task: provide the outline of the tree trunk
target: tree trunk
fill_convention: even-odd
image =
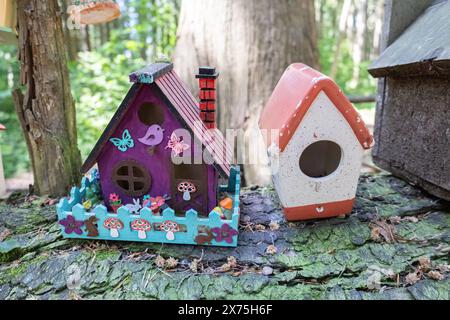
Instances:
[[[355,88],[358,86],[360,74],[360,67],[363,57],[365,46],[365,36],[367,29],[367,20],[368,0],[359,0],[355,12],[356,17],[355,21],[356,33],[353,43],[354,44],[352,52],[353,52],[353,66],[352,79],[350,83],[350,88]]]
[[[89,25],[85,25],[84,27],[85,39],[84,37],[85,43],[85,45],[86,51],[91,52],[92,50],[92,46],[90,32],[90,27]]]
[[[253,156],[250,151],[244,152],[250,146],[266,157],[258,127],[259,117],[265,104],[285,69],[293,62],[302,62],[314,67],[318,67],[317,39],[313,0],[284,0],[280,1],[266,0],[183,0],[181,7],[178,41],[174,58],[175,68],[180,75],[190,86],[193,92],[198,92],[197,83],[194,76],[198,71],[197,67],[203,65],[216,66],[221,75],[218,81],[219,115],[219,126],[222,130],[229,129],[242,129],[247,134],[253,133],[255,139],[239,143],[237,148],[239,157],[244,160]],[[269,182],[270,177],[267,165],[250,165],[244,164],[245,179],[248,184],[264,184]]]
[[[68,55],[69,61],[76,61],[78,56],[78,48],[76,34],[70,30],[68,26],[67,21],[69,17],[67,0],[62,0],[61,3],[62,14],[62,18],[64,19],[63,27],[65,40],[67,48]]]
[[[331,67],[330,76],[331,78],[335,78],[337,74],[337,69],[339,64],[340,58],[340,54],[342,43],[344,39],[347,28],[347,23],[351,7],[352,0],[344,0],[344,1],[340,18],[338,34],[336,42],[336,47],[335,47],[333,63]]]
[[[14,92],[15,105],[28,147],[32,164],[35,181],[35,190],[39,195],[47,194],[53,196],[65,195],[71,186],[78,183],[80,176],[79,171],[81,159],[77,143],[75,106],[71,95],[60,9],[57,0],[18,0],[19,53],[21,84],[26,85],[26,91],[24,96],[19,89]]]

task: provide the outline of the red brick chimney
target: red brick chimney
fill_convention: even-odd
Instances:
[[[200,87],[199,97],[200,101],[199,106],[200,117],[208,129],[216,128],[216,81],[219,75],[216,71],[214,67],[199,67],[199,73],[196,77],[199,81],[199,89]]]

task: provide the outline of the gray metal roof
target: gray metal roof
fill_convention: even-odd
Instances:
[[[401,35],[393,42],[369,68],[370,74],[375,77],[394,76],[409,76],[432,75],[437,76],[441,75],[446,76],[450,75],[450,0],[437,0]]]

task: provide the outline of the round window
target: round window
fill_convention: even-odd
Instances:
[[[126,160],[118,163],[114,169],[112,178],[115,185],[119,188],[121,192],[129,196],[135,197],[139,197],[145,195],[151,187],[151,178],[147,170],[143,165],[136,161],[132,160]]]
[[[335,172],[339,166],[342,156],[342,151],[339,145],[331,141],[319,141],[308,146],[303,152],[300,157],[299,165],[302,172],[309,177],[314,178],[323,178]]]

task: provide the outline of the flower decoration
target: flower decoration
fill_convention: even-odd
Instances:
[[[165,198],[160,196],[156,197],[144,196],[144,198],[143,207],[147,207],[151,209],[153,213],[157,213],[160,212],[161,208],[161,207],[165,205]]]
[[[87,199],[84,203],[83,201],[83,206],[86,210],[90,210],[92,207],[92,201],[88,199],[88,201]]]
[[[220,242],[224,241],[227,243],[231,244],[233,241],[233,237],[238,235],[238,231],[232,228],[231,228],[229,224],[223,224],[221,228],[217,227],[211,230],[213,233],[215,237],[215,242]]]
[[[109,202],[111,207],[116,214],[117,212],[117,210],[121,207],[122,203],[122,201],[118,195],[114,193],[111,193],[109,197]]]
[[[167,144],[166,149],[172,149],[173,153],[177,156],[178,156],[190,148],[190,146],[182,141],[175,133],[172,133],[171,137],[169,137],[168,146]]]
[[[120,199],[118,195],[114,193],[113,193],[109,195],[110,202],[111,204],[116,203],[120,201]]]
[[[60,224],[65,228],[64,232],[67,234],[71,234],[74,233],[80,235],[83,233],[82,229],[80,228],[84,225],[84,221],[77,221],[72,215],[68,215],[65,219],[60,220],[59,223]]]

